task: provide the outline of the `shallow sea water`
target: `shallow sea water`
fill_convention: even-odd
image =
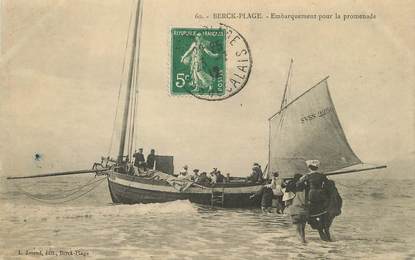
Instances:
[[[335,179],[344,201],[343,214],[336,218],[332,227],[334,242],[324,242],[320,240],[317,233],[308,226],[306,230],[308,244],[301,244],[297,238],[289,216],[272,213],[263,213],[257,209],[219,209],[193,204],[188,201],[179,201],[157,204],[125,205],[115,205],[111,203],[106,180],[96,183],[97,187],[78,199],[61,204],[62,199],[55,200],[57,204],[48,204],[25,196],[25,191],[39,198],[57,198],[73,192],[75,188],[96,179],[81,177],[57,177],[17,181],[2,180],[0,199],[0,254],[3,259],[199,259],[409,259],[415,259],[415,225],[414,180],[389,180]],[[87,192],[89,185],[81,191]],[[47,251],[52,255],[46,255]]]

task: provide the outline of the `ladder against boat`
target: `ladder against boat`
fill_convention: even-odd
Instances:
[[[219,205],[222,207],[224,206],[225,192],[225,188],[223,187],[219,190],[212,187],[211,196],[211,207],[214,207],[215,205]]]

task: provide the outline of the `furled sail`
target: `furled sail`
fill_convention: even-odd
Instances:
[[[340,123],[329,92],[327,81],[328,77],[310,89],[285,106],[277,113],[269,119],[270,129],[270,135],[269,168],[270,172],[278,171],[281,177],[291,177],[296,173],[303,173],[307,172],[305,160],[316,159],[320,161],[320,167],[321,171],[326,172],[333,171],[361,163],[361,161],[355,154],[348,143],[345,135]]]

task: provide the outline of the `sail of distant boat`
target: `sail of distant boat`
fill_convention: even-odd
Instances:
[[[327,77],[301,95],[282,107],[280,111],[275,114],[269,119],[270,129],[270,135],[269,168],[270,172],[278,171],[281,177],[291,177],[296,173],[303,173],[307,172],[305,160],[316,159],[321,162],[321,171],[326,172],[330,172],[362,163],[350,146],[341,125],[328,89]]]

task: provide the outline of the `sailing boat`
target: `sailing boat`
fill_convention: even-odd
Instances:
[[[251,195],[257,192],[264,186],[260,183],[247,182],[245,178],[229,178],[225,183],[207,184],[201,184],[188,180],[180,180],[173,176],[173,156],[156,156],[155,169],[143,169],[133,166],[132,161],[135,126],[135,118],[137,105],[140,38],[139,34],[142,14],[142,5],[138,1],[136,10],[127,81],[118,154],[117,159],[103,158],[101,163],[94,164],[93,169],[17,177],[8,177],[8,179],[17,179],[69,175],[76,174],[94,173],[107,176],[109,191],[113,202],[122,204],[153,203],[165,202],[177,200],[188,200],[195,203],[224,207],[259,207],[259,199],[250,199]],[[322,170],[329,174],[340,174],[357,170],[341,170],[347,167],[361,163],[348,144],[330,97],[326,78],[287,104],[286,95],[288,78],[280,111],[270,118],[269,163],[268,172],[279,171],[282,178],[291,178],[294,173],[305,173],[305,159],[317,159],[321,161]]]
[[[269,118],[269,171],[274,172],[278,171],[281,178],[292,178],[295,173],[304,174],[308,172],[305,162],[307,160],[320,160],[320,170],[327,175],[332,175],[385,168],[385,165],[377,166],[366,166],[357,156],[352,149],[347,140],[331,98],[328,86],[328,76],[323,79],[287,104],[287,90],[292,67],[293,60],[291,60],[290,67],[280,109],[280,110]],[[360,167],[350,168],[359,164]]]
[[[258,199],[251,199],[250,196],[262,188],[262,184],[247,182],[244,178],[230,177],[226,183],[206,184],[202,185],[189,180],[180,180],[172,175],[174,169],[172,156],[156,156],[155,169],[145,169],[133,166],[132,161],[134,139],[138,89],[138,81],[140,41],[140,29],[143,9],[142,1],[137,1],[131,40],[128,73],[122,117],[121,132],[118,149],[118,155],[115,160],[108,157],[103,157],[100,163],[95,163],[93,169],[17,177],[8,177],[8,179],[19,179],[93,173],[107,176],[109,191],[113,202],[122,204],[153,203],[165,202],[177,200],[189,200],[195,203],[225,207],[256,207],[260,204]]]

